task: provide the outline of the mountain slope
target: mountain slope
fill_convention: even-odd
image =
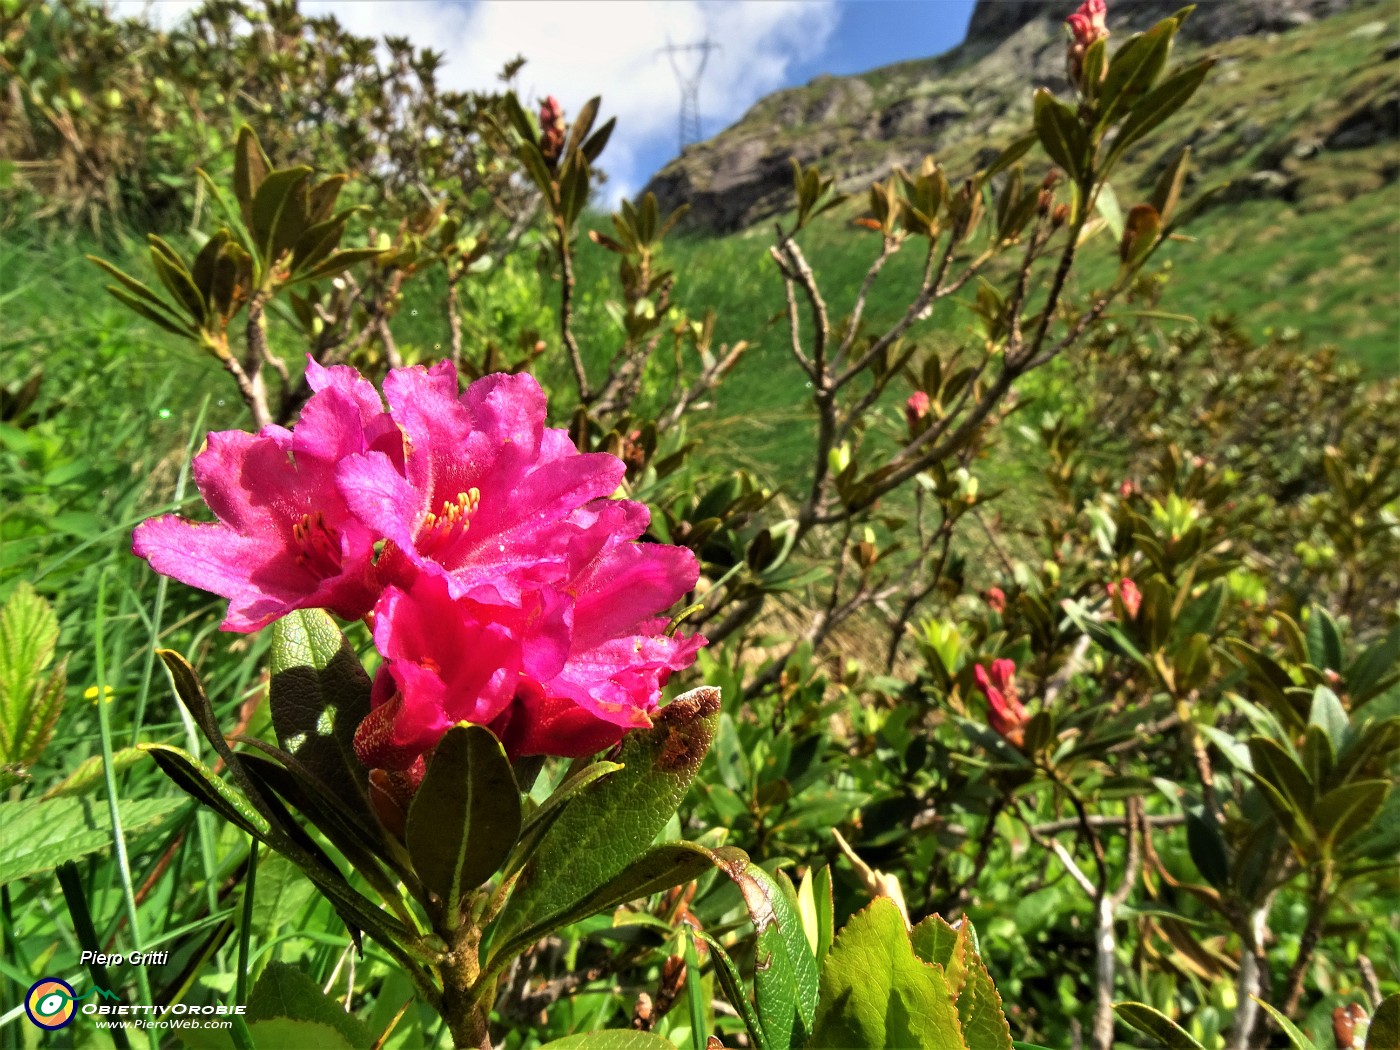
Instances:
[[[1064,37],[1059,22],[1073,5],[1042,0],[979,0],[964,44],[936,58],[903,63],[847,78],[827,77],[767,96],[730,129],[688,149],[648,183],[665,207],[689,201],[692,225],[715,232],[742,229],[789,206],[792,158],[820,165],[846,189],[855,191],[899,165],[912,166],[930,152],[953,171],[1002,145],[1029,125],[1031,86],[1038,83],[1065,92]],[[1216,0],[1201,5],[1187,23],[1178,57],[1183,60],[1208,50],[1222,58],[1210,85],[1157,142],[1175,148],[1192,140],[1204,180],[1243,179],[1233,199],[1269,194],[1311,207],[1328,206],[1392,183],[1396,176],[1395,141],[1400,128],[1397,6],[1387,0]],[[1119,40],[1177,9],[1177,0],[1112,4],[1109,21]],[[1150,175],[1160,156],[1139,156],[1126,168],[1127,181]]]

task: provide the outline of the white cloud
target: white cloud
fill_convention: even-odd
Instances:
[[[783,85],[792,66],[823,53],[839,18],[835,0],[513,0],[480,0],[458,4],[447,0],[303,0],[303,10],[334,14],[347,29],[366,36],[400,35],[447,55],[441,77],[447,87],[487,89],[500,86],[496,74],[517,54],[528,60],[517,81],[526,100],[553,93],[572,114],[592,95],[603,95],[603,118],[616,115],[619,123],[602,162],[611,175],[607,196],[612,200],[635,192],[651,173],[642,166],[674,153],[680,94],[673,68],[661,50],[669,42],[686,45],[709,37],[721,48],[710,55],[699,92],[704,132],[710,136],[734,120],[762,96]],[[186,0],[152,2],[153,19],[168,26],[193,5]]]

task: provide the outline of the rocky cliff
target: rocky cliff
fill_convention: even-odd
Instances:
[[[792,157],[806,164],[817,162],[847,190],[859,190],[897,165],[914,166],[928,152],[953,165],[980,159],[1028,127],[1031,83],[1065,91],[1063,18],[1074,8],[1074,0],[978,0],[963,44],[938,57],[893,65],[853,77],[827,77],[762,98],[739,122],[705,142],[689,147],[647,184],[666,208],[689,201],[691,224],[717,233],[741,229],[790,206]],[[1215,79],[1216,90],[1237,84],[1238,112],[1209,115],[1227,127],[1204,126],[1197,137],[1228,139],[1229,161],[1248,157],[1256,188],[1282,195],[1298,182],[1284,161],[1305,161],[1308,145],[1293,141],[1271,146],[1267,103],[1250,119],[1248,91],[1257,88],[1245,67],[1257,58],[1291,51],[1270,46],[1274,40],[1291,41],[1292,51],[1325,26],[1372,41],[1368,55],[1377,76],[1365,69],[1364,83],[1335,83],[1338,105],[1323,104],[1298,134],[1323,146],[1342,134],[1341,148],[1356,148],[1394,137],[1400,120],[1400,94],[1395,91],[1396,4],[1385,0],[1203,0],[1187,23],[1180,42],[1185,53],[1208,47],[1224,57]],[[1111,4],[1110,27],[1119,39],[1177,11],[1185,0],[1120,0]],[[1291,77],[1286,68],[1257,89],[1283,99],[1279,84]],[[1284,99],[1291,120],[1298,107]]]

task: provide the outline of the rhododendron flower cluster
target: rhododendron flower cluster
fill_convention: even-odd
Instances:
[[[669,673],[690,666],[703,638],[668,633],[664,612],[695,585],[699,565],[687,549],[637,541],[650,521],[645,506],[610,498],[623,478],[624,464],[608,453],[580,454],[564,431],[545,427],[546,396],[529,375],[488,375],[460,393],[452,364],[394,370],[383,383],[387,409],[373,386],[350,367],[323,368],[310,360],[307,375],[313,393],[294,428],[212,434],[193,464],[196,484],[218,521],[198,524],[167,514],[137,528],[133,549],[159,572],[230,599],[223,629],[251,633],[296,609],[323,608],[345,619],[366,619],[381,657],[368,715],[356,734],[356,751],[368,767],[420,775],[424,758],[450,726],[465,720],[493,728],[513,758],[538,754],[581,756],[612,745],[630,729],[647,726]]]
[[[1083,60],[1090,46],[1099,40],[1110,36],[1106,24],[1106,0],[1085,0],[1078,9],[1066,19],[1071,38],[1067,59],[1071,78],[1076,84],[1080,83],[1083,73]],[[1103,73],[1108,68],[1105,62]]]
[[[989,723],[992,729],[1017,748],[1024,745],[1024,728],[1030,717],[1019,698],[1015,682],[1016,664],[1010,659],[998,659],[992,662],[990,673],[981,664],[974,667],[974,678],[978,687],[987,698],[989,705]]]

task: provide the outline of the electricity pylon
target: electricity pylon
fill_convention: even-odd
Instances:
[[[702,140],[702,130],[699,103],[699,86],[710,52],[719,50],[721,46],[707,38],[697,43],[681,45],[669,43],[661,50],[666,53],[676,75],[681,93],[679,116],[679,147],[682,152],[687,145]],[[693,70],[686,71],[677,59],[677,55],[699,53],[699,61]]]

